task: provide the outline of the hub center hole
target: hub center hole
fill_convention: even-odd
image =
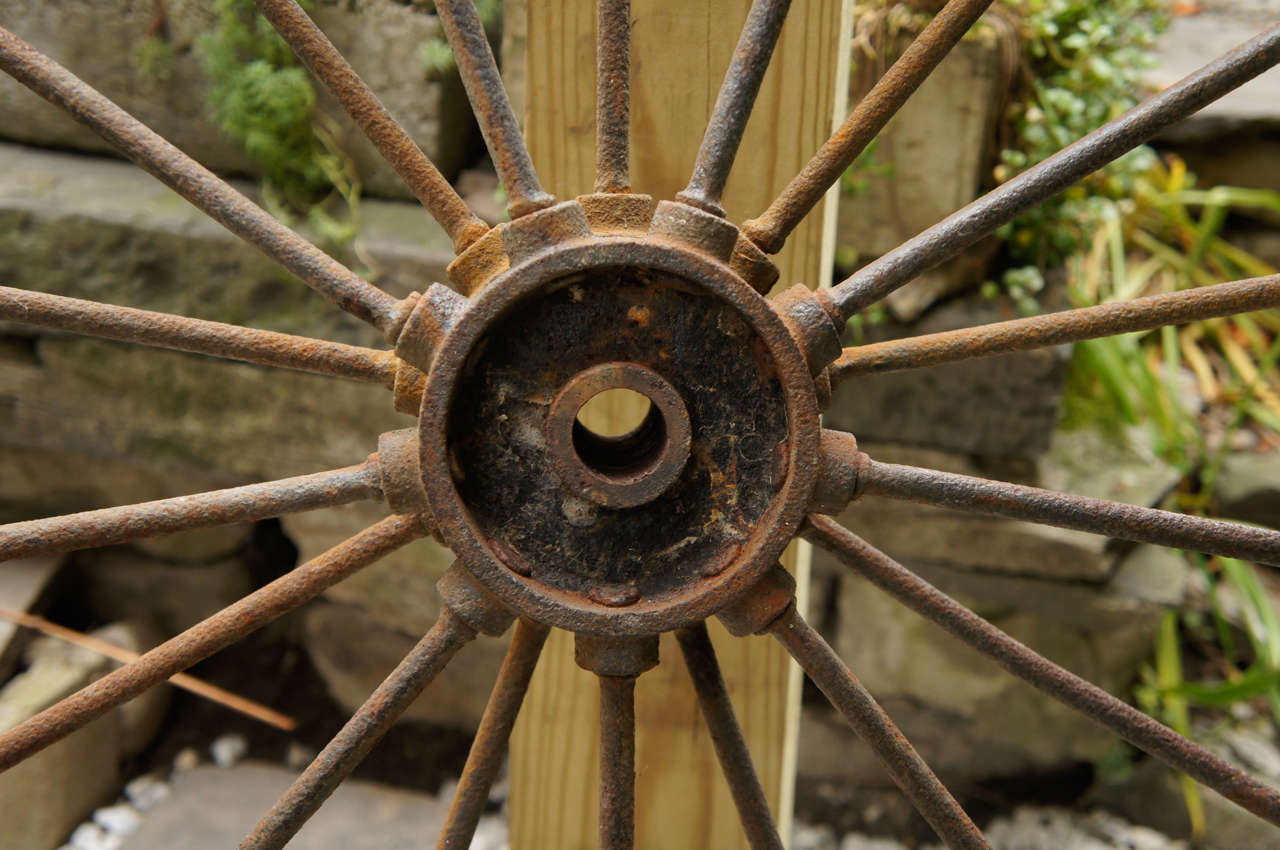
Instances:
[[[585,465],[599,474],[613,478],[629,478],[646,472],[660,460],[667,443],[666,424],[658,407],[644,394],[625,388],[612,388],[596,394],[579,409],[573,425],[573,444],[575,452]]]

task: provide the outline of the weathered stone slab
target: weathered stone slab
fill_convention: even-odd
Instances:
[[[355,605],[337,604],[314,604],[307,609],[304,622],[304,642],[313,663],[326,684],[329,692],[345,711],[354,712],[421,638],[386,626],[387,618],[372,614]],[[475,732],[505,655],[507,639],[480,636],[461,651],[405,713],[404,719],[453,726]]]
[[[377,331],[340,311],[251,246],[244,243],[146,173],[126,163],[0,144],[0,284],[10,286],[359,344],[386,346]],[[363,204],[361,241],[378,272],[373,280],[397,297],[447,279],[445,267],[453,257],[451,242],[418,204],[369,201]]]
[[[297,776],[285,768],[264,764],[244,763],[228,769],[203,766],[174,776],[172,796],[148,812],[139,830],[125,840],[122,850],[225,850],[238,844]],[[433,841],[444,821],[448,803],[428,795],[395,789],[360,780],[348,780],[342,784],[290,842],[290,850],[399,850]]]
[[[988,154],[988,142],[1003,85],[1000,37],[992,27],[979,27],[957,45],[922,84],[879,136],[873,164],[892,166],[892,175],[869,177],[865,190],[855,195],[842,194],[838,218],[838,244],[869,257],[881,255],[970,202],[981,188]],[[854,49],[854,69],[851,80],[850,108],[859,101],[898,54],[881,44],[881,55],[873,60],[857,45]],[[900,52],[914,36],[904,32],[895,45]]]
[[[45,599],[62,560],[58,557],[43,557],[10,561],[0,564],[0,607],[16,612],[31,612]],[[28,632],[10,621],[0,618],[0,683],[6,681],[17,665]]]
[[[1149,657],[1160,614],[1185,600],[1189,568],[1184,560],[1151,547],[1137,547],[1115,567],[1103,537],[867,496],[851,505],[838,520],[942,590],[1035,650],[1112,693],[1127,694],[1139,665]],[[869,584],[822,549],[815,549],[812,613],[837,651],[892,715],[916,747],[940,773],[961,779],[1043,770],[1101,757],[1114,741],[1091,722],[1036,691]],[[851,746],[852,736],[837,715],[817,706],[808,708],[801,731],[799,769],[806,778],[836,777],[859,783],[880,783],[883,771],[864,749]],[[980,469],[967,456],[920,448],[864,443],[862,448],[875,459],[986,477],[1009,477]],[[1107,477],[1125,475],[1125,464],[1119,463],[1082,484],[1108,493],[1119,486]]]
[[[206,107],[207,82],[194,44],[214,24],[213,4],[191,0],[168,0],[164,19],[174,57],[163,80],[138,69],[134,54],[147,42],[156,6],[149,0],[14,0],[5,4],[3,25],[58,61],[207,167],[227,173],[256,173],[256,166],[236,143],[222,134],[209,119]],[[319,0],[313,10],[316,21],[434,162],[449,176],[457,172],[474,147],[475,129],[457,73],[430,75],[417,56],[420,45],[439,36],[439,26],[432,9],[421,4],[381,0]],[[111,150],[98,137],[8,77],[0,81],[0,112],[8,117],[0,128],[0,137],[37,145],[93,151]],[[379,195],[409,196],[398,177],[354,127],[338,104],[317,84],[320,109],[337,121],[339,144],[353,160],[365,188]]]
[[[1242,452],[1229,454],[1224,459],[1218,475],[1216,493],[1220,512],[1224,517],[1280,528],[1280,452],[1263,453]]]
[[[1272,0],[1200,0],[1197,13],[1175,16],[1155,44],[1156,63],[1146,79],[1157,91],[1174,83],[1274,24],[1280,11]],[[1162,138],[1173,141],[1206,141],[1230,132],[1274,130],[1280,123],[1280,74],[1273,70],[1261,75],[1199,111],[1195,116],[1163,131]]]
[[[1032,457],[1047,449],[1057,420],[1068,356],[1066,349],[1041,349],[899,372],[854,377],[839,384],[826,415],[828,426],[851,431],[861,440],[905,443],[997,457]],[[912,325],[889,323],[872,329],[868,342],[969,327],[1016,317],[1005,300],[989,301],[972,295],[938,306]]]

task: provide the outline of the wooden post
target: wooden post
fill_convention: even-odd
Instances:
[[[632,179],[635,190],[668,200],[683,188],[751,0],[632,0]],[[571,634],[552,632],[512,739],[510,841],[513,850],[594,850],[597,846],[598,690],[593,676],[575,666]],[[662,642],[662,663],[637,683],[637,847],[658,850],[748,850],[674,637],[666,634]],[[792,7],[751,119],[723,201],[732,222],[758,214],[830,134],[836,110],[843,112],[848,70],[838,59],[848,41],[848,0],[805,0]],[[543,185],[562,199],[591,191],[594,174],[595,0],[529,0],[526,19],[507,23],[518,32],[527,25],[527,51],[523,74],[526,135]],[[783,651],[768,638],[733,639],[714,621],[709,625],[738,716],[784,838],[790,830],[801,677]],[[777,259],[783,284],[829,285],[834,205],[829,202],[825,217],[816,213],[795,232],[787,249]],[[794,544],[784,561],[807,585],[808,553]],[[597,411],[593,427],[628,416],[624,409]]]

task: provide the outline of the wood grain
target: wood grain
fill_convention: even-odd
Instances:
[[[684,187],[750,0],[632,0],[632,180],[635,190],[666,200]],[[572,635],[552,632],[512,742],[510,826],[512,850],[586,850],[597,847],[596,810],[598,690],[592,676],[575,666]],[[674,637],[666,634],[662,642],[662,663],[637,684],[637,847],[667,850],[747,850],[730,794],[719,769]],[[837,67],[841,33],[848,20],[846,0],[815,0],[794,4],[749,125],[723,200],[732,221],[758,215],[829,134],[837,107],[842,111],[847,66]],[[523,66],[526,136],[543,185],[563,199],[590,192],[594,177],[594,0],[535,1],[526,16],[528,52]],[[768,638],[733,639],[714,621],[710,629],[740,721],[784,836],[789,833],[801,676],[782,651]],[[780,284],[828,285],[831,229],[816,211],[796,232],[779,257]],[[794,545],[784,561],[803,579],[807,574],[807,553]],[[601,425],[625,411],[603,411]]]

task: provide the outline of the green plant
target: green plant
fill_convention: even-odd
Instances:
[[[443,32],[439,31],[433,38],[423,42],[418,48],[417,56],[423,70],[436,79],[456,72],[456,63],[451,49]],[[502,17],[502,0],[476,0],[477,12],[491,40],[495,40],[498,34]]]
[[[175,54],[173,46],[168,39],[162,36],[150,36],[134,50],[131,58],[134,69],[142,77],[160,82],[166,81],[172,77]]]
[[[317,108],[317,92],[305,69],[300,66],[288,46],[249,0],[215,0],[215,25],[198,39],[196,47],[208,85],[207,103],[211,116],[220,129],[239,144],[263,172],[262,191],[265,203],[275,215],[289,222],[301,214],[321,244],[329,250],[340,251],[356,244],[361,186],[352,161],[339,142],[340,133],[334,120]],[[314,0],[302,0],[303,8],[311,8]]]

